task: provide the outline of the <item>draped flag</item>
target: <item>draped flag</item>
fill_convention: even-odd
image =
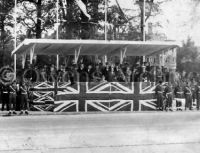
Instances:
[[[119,4],[118,0],[115,0],[119,10],[121,16],[127,23],[128,21],[128,20],[125,15]]]
[[[91,18],[90,14],[88,14],[86,7],[86,5],[80,0],[75,0],[76,2],[76,3],[79,7],[86,17],[88,17],[89,21]]]

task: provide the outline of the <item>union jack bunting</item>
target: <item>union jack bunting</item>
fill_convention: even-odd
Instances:
[[[139,100],[139,111],[146,110],[156,110],[157,102],[157,100],[155,99],[150,99],[146,100]]]
[[[32,90],[33,100],[33,104],[31,109],[33,110],[40,111],[52,111],[54,106],[54,100],[55,92],[54,83],[44,82],[41,82],[33,84],[33,88],[30,90]]]
[[[52,101],[53,103],[54,99],[54,83],[53,83],[41,82],[43,83],[39,83],[35,84],[34,88],[33,89],[33,102],[36,103],[44,103],[48,101]]]
[[[100,83],[86,83],[86,93],[90,94],[91,93],[108,93],[112,94],[116,93],[125,94],[133,94],[134,92],[134,83],[132,82],[133,83],[113,82],[102,82]]]
[[[151,94],[155,93],[155,89],[157,85],[155,82],[142,82],[141,81],[139,90],[140,94]],[[165,86],[166,86],[166,82],[163,82],[162,85]]]
[[[78,82],[72,86],[71,87],[71,82],[67,82],[61,83],[59,82],[57,85],[57,90],[58,88],[57,95],[75,94],[79,94],[80,92],[80,83]]]
[[[43,83],[45,82],[36,84],[33,90],[34,97],[34,108],[38,110],[59,112],[68,111],[75,111],[73,112],[84,111],[86,112],[91,111],[133,111],[156,110],[156,100],[154,92],[155,88],[155,83],[142,82],[138,83],[130,83],[112,82],[88,83],[82,82],[71,85],[71,84],[67,82],[63,83],[58,83],[55,87],[55,84],[51,83]]]
[[[154,95],[155,91],[155,89],[158,84],[157,84],[154,82],[140,82],[139,85],[139,95]],[[139,111],[150,110],[156,110],[157,102],[156,97],[155,99],[155,95],[151,100],[151,98],[147,98],[141,99],[139,101],[139,109],[138,109]],[[166,86],[166,82],[163,82],[162,85],[165,86]]]
[[[134,106],[133,100],[125,100],[119,99],[116,99],[112,100],[86,100],[85,105],[85,111],[86,113],[89,109],[87,108],[89,107],[94,110],[105,112],[112,111],[117,111],[124,110],[124,108],[128,106],[129,111],[133,111],[133,104]]]
[[[79,105],[79,101],[77,100],[64,100],[62,101],[55,101],[54,103],[55,107],[54,105],[54,110],[52,111],[57,112],[61,112],[70,111],[68,110],[74,107],[76,108],[72,109],[72,110],[76,109],[75,110],[77,113],[79,111],[78,107]]]

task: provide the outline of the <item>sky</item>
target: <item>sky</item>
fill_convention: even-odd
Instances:
[[[159,31],[165,34],[169,40],[175,40],[180,42],[184,41],[190,36],[197,46],[200,46],[200,6],[198,6],[196,10],[193,8],[194,4],[189,0],[172,0],[170,1],[162,4],[161,6],[162,10],[162,14],[161,14],[154,19],[151,20],[159,20],[163,26]],[[135,0],[118,0],[122,8],[127,8],[132,9],[134,8],[133,1]],[[115,0],[112,0],[113,5],[115,2]]]

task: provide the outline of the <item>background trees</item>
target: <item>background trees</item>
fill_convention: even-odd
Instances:
[[[191,39],[191,38],[188,37],[187,41],[183,42],[183,45],[177,53],[177,69],[180,71],[184,71],[182,70],[189,72],[199,72],[200,63],[199,58],[200,60],[200,54],[198,48],[199,47],[196,47],[194,43]]]
[[[18,34],[18,40],[19,42],[26,38],[56,38],[56,26],[59,26],[59,39],[104,39],[104,26],[105,0],[81,0],[87,6],[87,11],[91,16],[90,20],[84,14],[76,3],[76,0],[59,0],[59,15],[58,19],[59,25],[56,24],[56,0],[17,0],[18,4],[17,16]],[[123,9],[117,0],[108,0],[108,40],[142,40],[142,34],[144,30],[143,23],[143,0],[132,1],[133,9]],[[14,20],[13,16],[14,0],[0,0],[0,56],[2,60],[0,60],[0,66],[4,65],[12,61],[10,54],[13,49],[13,28]],[[192,61],[198,63],[199,52],[190,38],[188,41],[184,42],[182,47],[178,53],[178,67],[180,70],[184,69],[184,63]],[[170,0],[146,0],[145,17],[145,22],[149,23],[155,30],[158,26],[162,26],[160,22],[153,23],[152,20],[158,15],[162,13],[161,4]],[[150,40],[155,39],[154,34],[152,35],[146,33],[146,40]],[[196,0],[192,0],[194,8],[198,8],[200,3]],[[38,61],[42,61],[43,58],[38,57]]]
[[[12,14],[12,9],[14,5],[14,1],[0,0],[0,58],[1,58],[0,62],[0,66],[8,64],[11,60],[11,58],[10,54],[13,49],[12,40],[12,33],[11,31],[13,27],[13,23],[12,22],[13,18],[11,12]]]

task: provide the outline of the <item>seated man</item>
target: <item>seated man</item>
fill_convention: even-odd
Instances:
[[[88,80],[88,75],[85,69],[85,66],[82,62],[79,69],[78,68],[79,77],[79,81],[82,82],[87,82]]]
[[[129,66],[128,68],[127,66],[125,73],[125,81],[127,82],[131,82],[131,77],[132,73]]]
[[[116,81],[120,82],[124,82],[125,80],[125,76],[122,70],[119,66],[120,65],[116,65],[115,69]]]
[[[102,80],[102,73],[99,68],[99,65],[96,65],[95,70],[92,75],[93,75],[93,78],[94,82],[98,82]]]
[[[92,65],[88,65],[88,67],[86,71],[88,75],[88,81],[91,82],[93,81],[93,72]]]

